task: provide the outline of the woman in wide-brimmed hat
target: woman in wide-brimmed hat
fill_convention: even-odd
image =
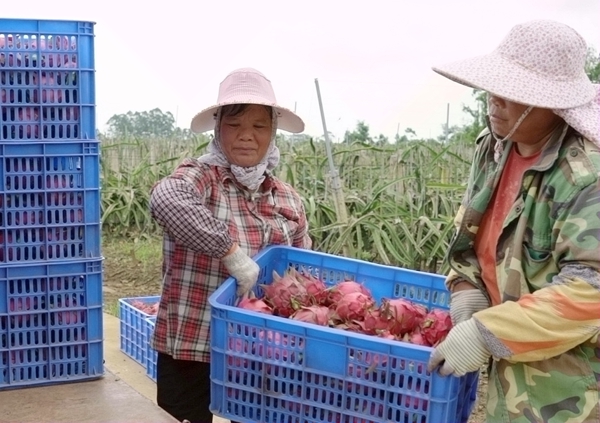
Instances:
[[[191,129],[197,133],[214,130],[214,137],[208,146],[208,153],[198,158],[184,160],[171,175],[160,181],[153,189],[151,195],[151,213],[164,231],[163,258],[163,286],[152,344],[157,353],[157,403],[177,419],[204,423],[213,421],[209,408],[210,396],[210,347],[209,334],[210,312],[208,297],[230,275],[237,280],[237,294],[241,297],[253,293],[260,267],[250,258],[270,244],[282,244],[305,248],[311,247],[305,212],[301,198],[293,188],[274,176],[271,171],[279,163],[279,151],[274,141],[277,129],[297,133],[303,131],[305,123],[294,113],[278,105],[270,81],[255,69],[246,68],[233,71],[221,82],[216,104],[201,111],[192,120]]]
[[[570,27],[553,21],[537,20],[515,26],[492,54],[433,68],[436,72],[455,81],[488,92],[488,128],[479,137],[466,195],[455,220],[456,231],[447,256],[451,269],[446,282],[451,293],[451,313],[455,326],[444,341],[432,352],[429,368],[445,375],[459,375],[478,370],[491,361],[488,387],[487,422],[600,422],[599,396],[600,378],[600,101],[598,86],[591,83],[585,72],[586,45],[581,36]]]

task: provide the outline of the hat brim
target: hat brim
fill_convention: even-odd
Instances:
[[[565,120],[570,126],[574,128],[585,137],[600,147],[600,84],[594,84],[596,91],[596,96],[594,100],[582,106],[574,108],[553,110],[553,112]]]
[[[278,129],[287,131],[291,133],[299,133],[303,132],[305,126],[303,121],[300,117],[290,110],[276,105],[256,101],[248,100],[249,101],[224,103],[214,105],[203,110],[194,116],[191,123],[191,128],[192,132],[199,133],[206,132],[215,129],[215,114],[220,107],[230,104],[257,104],[272,107],[277,114],[277,123]]]
[[[535,107],[554,109],[566,109],[580,106],[590,102],[595,97],[595,88],[583,70],[580,77],[575,80],[564,81],[555,79],[549,79],[540,74],[518,65],[512,60],[505,58],[497,52],[489,54],[434,67],[432,69],[443,76],[461,84],[474,88],[483,90],[505,99],[522,104]]]

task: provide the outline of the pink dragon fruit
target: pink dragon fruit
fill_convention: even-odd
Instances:
[[[299,348],[303,348],[304,343],[300,337],[270,330],[260,330],[258,333],[258,340],[259,338],[258,348],[253,349],[253,353],[265,358],[284,361],[287,362],[296,362],[296,360],[302,361],[302,355],[296,354],[295,349]]]
[[[347,321],[335,320],[335,313],[333,314],[330,326],[336,329],[345,330],[352,332],[361,333],[365,332],[360,324],[361,322],[351,320]]]
[[[390,332],[386,328],[386,330],[381,331],[376,335],[379,337],[384,339],[393,340],[397,340],[397,337]]]
[[[283,317],[288,317],[301,307],[305,303],[307,296],[306,288],[294,277],[290,271],[286,272],[284,276],[280,276],[273,270],[273,281],[270,285],[264,284],[260,285],[264,292],[264,298],[265,302],[273,307],[273,314]]]
[[[391,299],[384,299],[382,301],[382,314],[393,321],[390,326],[389,329],[392,334],[402,337],[407,333],[412,332],[420,323],[424,318],[426,314],[426,310],[424,307],[403,298]]]
[[[238,307],[244,309],[258,312],[271,315],[274,313],[272,307],[267,304],[263,299],[259,298],[249,298],[245,297],[247,298],[242,298],[238,304]]]
[[[310,305],[314,305],[325,304],[327,299],[328,292],[327,287],[323,281],[319,279],[307,272],[300,272],[298,278],[305,287],[309,298],[308,299]]]
[[[375,302],[370,295],[367,295],[362,292],[351,292],[342,296],[340,300],[331,307],[335,307],[335,313],[341,320],[346,321],[352,320],[359,321],[363,320],[368,310],[372,309],[375,305]]]
[[[406,395],[402,395],[404,398],[404,406],[410,409],[423,411],[427,411],[429,402],[428,400],[405,394]]]
[[[248,343],[240,338],[228,338],[227,359],[227,363],[229,366],[242,367],[247,365],[247,359],[240,358],[241,355],[248,352]]]
[[[328,300],[329,304],[337,304],[345,295],[358,292],[368,297],[372,296],[370,290],[363,285],[357,282],[353,281],[343,281],[332,287],[329,292]]]
[[[362,326],[364,333],[373,335],[377,335],[386,330],[389,334],[389,329],[391,325],[392,320],[382,314],[381,309],[377,308],[378,309],[367,310],[363,321],[358,323]]]
[[[408,333],[406,333],[402,339],[403,341],[412,343],[417,345],[426,346],[431,346],[423,336],[422,334],[419,326],[417,326],[412,332]]]
[[[302,322],[315,324],[323,326],[328,326],[330,321],[330,317],[333,312],[328,307],[320,305],[307,306],[309,307],[303,306],[289,317],[295,320],[302,321]]]
[[[420,331],[425,341],[431,346],[435,346],[444,340],[452,327],[452,321],[449,312],[441,309],[432,309],[425,317],[420,324]]]

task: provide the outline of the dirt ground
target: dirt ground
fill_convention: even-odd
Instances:
[[[486,372],[482,372],[480,376],[478,390],[477,401],[470,416],[469,423],[484,423],[486,419],[486,415],[485,404],[487,389],[487,376]]]
[[[104,265],[103,286],[105,311],[114,315],[118,315],[118,299],[122,298],[160,295],[161,275],[161,244],[159,239],[139,239],[105,240],[103,245]],[[487,376],[482,372],[478,389],[478,399],[468,423],[485,423],[485,394],[487,387]]]
[[[161,248],[160,240],[155,239],[129,240],[131,239],[119,239],[115,240],[104,240],[103,247],[104,265],[103,288],[105,311],[112,314],[117,315],[119,298],[136,297],[160,295],[161,275]]]

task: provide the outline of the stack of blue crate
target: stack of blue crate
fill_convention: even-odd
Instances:
[[[101,252],[99,143],[96,138],[94,54],[94,24],[90,22],[0,19],[0,389],[98,378],[103,375],[102,287],[102,259]]]

